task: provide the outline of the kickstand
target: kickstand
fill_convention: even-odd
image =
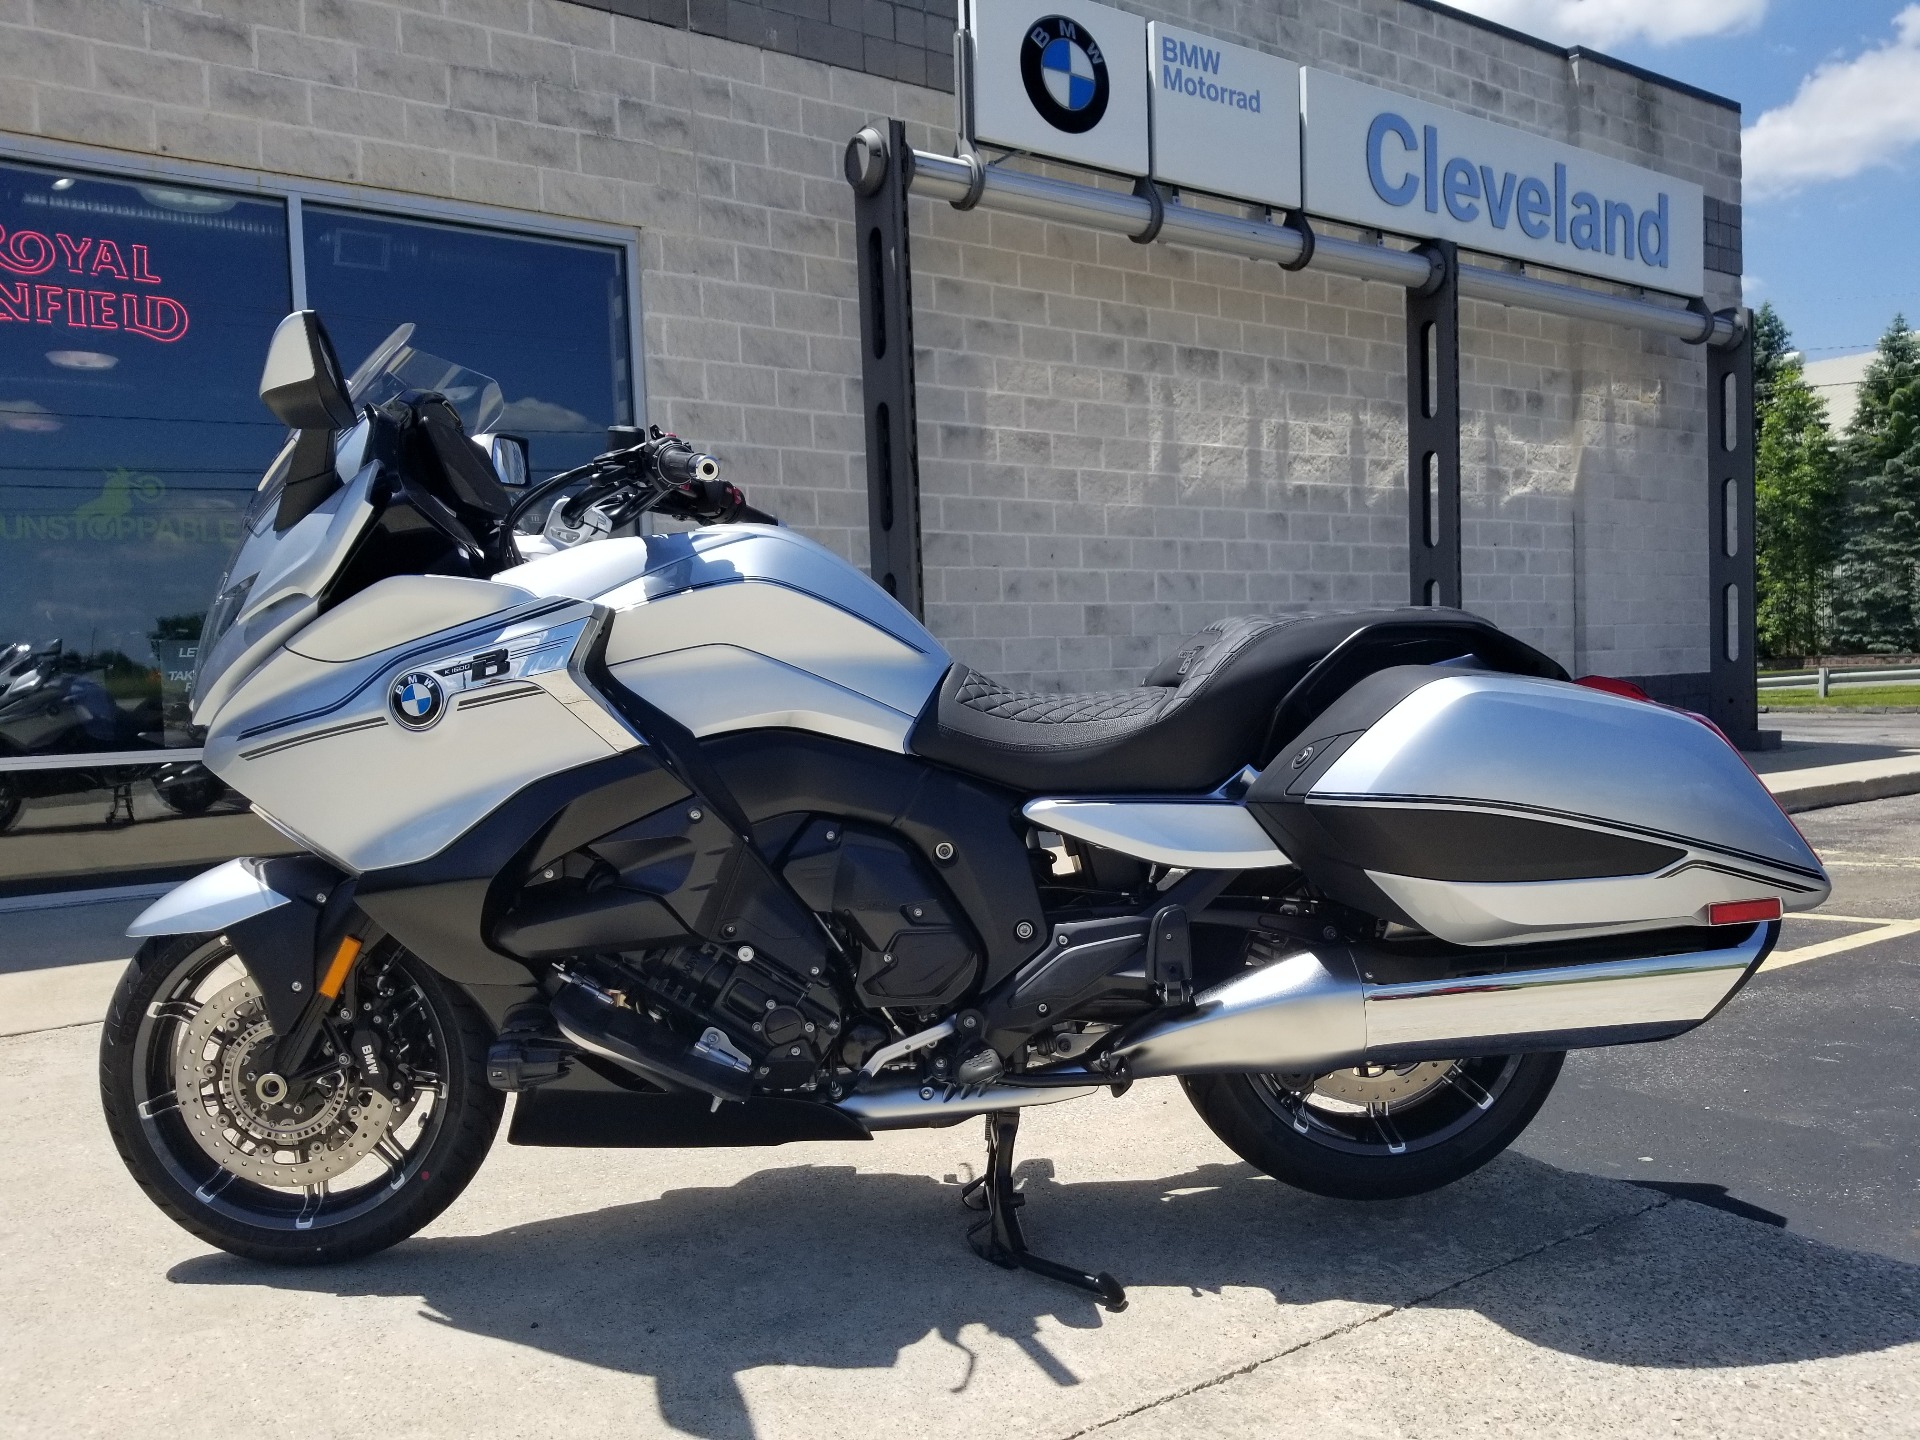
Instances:
[[[1105,1309],[1118,1314],[1129,1304],[1124,1289],[1109,1273],[1091,1273],[1039,1257],[1028,1250],[1016,1212],[1027,1198],[1013,1188],[1013,1152],[1021,1113],[1016,1109],[986,1115],[988,1158],[985,1174],[963,1186],[961,1199],[971,1209],[986,1211],[986,1217],[968,1231],[969,1242],[977,1254],[1002,1268],[1026,1270],[1094,1294]]]

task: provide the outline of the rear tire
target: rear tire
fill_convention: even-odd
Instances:
[[[348,1062],[275,1107],[253,1102],[248,1067],[272,1039],[243,966],[217,935],[152,938],[141,947],[115,992],[102,1034],[99,1083],[108,1127],[121,1158],[149,1198],[188,1232],[237,1256],[279,1264],[323,1264],[358,1258],[407,1238],[442,1212],[467,1186],[491,1146],[505,1098],[486,1084],[484,1064],[492,1033],[471,1000],[390,940],[369,948],[341,999],[360,1008],[350,1025],[378,1025],[386,1056],[385,1078]],[[254,1123],[287,1125],[262,1142],[246,1130]]]
[[[1357,1201],[1402,1198],[1444,1187],[1486,1164],[1519,1136],[1542,1106],[1562,1068],[1563,1052],[1336,1071],[1322,1077],[1233,1074],[1182,1077],[1182,1086],[1208,1127],[1240,1157],[1277,1180],[1320,1195]]]

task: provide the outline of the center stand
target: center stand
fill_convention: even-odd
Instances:
[[[1129,1304],[1123,1287],[1107,1272],[1091,1273],[1039,1257],[1028,1250],[1016,1212],[1026,1201],[1026,1196],[1014,1190],[1013,1153],[1021,1115],[1017,1108],[986,1115],[988,1158],[985,1173],[962,1188],[961,1197],[967,1208],[986,1211],[986,1216],[968,1231],[969,1243],[978,1255],[1005,1269],[1023,1269],[1094,1294],[1106,1310],[1117,1314]]]

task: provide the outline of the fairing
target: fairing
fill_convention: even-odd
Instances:
[[[737,524],[679,534],[601,541],[504,571],[496,579],[532,593],[594,600],[614,615],[605,658],[614,679],[704,737],[735,731],[774,727],[809,731],[904,753],[907,734],[952,661],[942,646],[896,601],[842,558],[788,529]]]

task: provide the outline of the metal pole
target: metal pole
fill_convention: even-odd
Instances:
[[[907,196],[912,183],[915,153],[906,140],[903,122],[890,119],[885,136],[872,126],[859,131],[847,145],[844,170],[854,191],[869,518],[869,569],[874,579],[917,617],[923,617],[920,510]]]
[[[1430,262],[1433,277],[1424,288],[1408,290],[1405,301],[1407,394],[1409,587],[1412,604],[1458,607],[1462,604],[1461,525],[1460,521],[1459,270],[1456,246],[1450,241],[1432,241],[1415,251]]]
[[[983,207],[1130,236],[1145,234],[1153,222],[1152,204],[1140,195],[1031,174],[1001,165],[981,166],[977,160],[916,151],[910,184],[914,194],[966,208]],[[1457,268],[1460,292],[1468,297],[1575,318],[1639,328],[1697,344],[1724,345],[1733,342],[1731,320],[1679,304],[1464,265]],[[1305,241],[1294,228],[1169,202],[1155,239],[1199,249],[1288,264],[1299,257]],[[1414,289],[1430,282],[1431,270],[1420,253],[1319,234],[1307,268]]]
[[[1734,743],[1746,749],[1758,745],[1757,678],[1754,637],[1755,614],[1754,509],[1755,503],[1753,365],[1750,312],[1743,309],[1722,314],[1732,322],[1734,344],[1707,348],[1708,412],[1708,506],[1710,615],[1711,619],[1708,715]]]

